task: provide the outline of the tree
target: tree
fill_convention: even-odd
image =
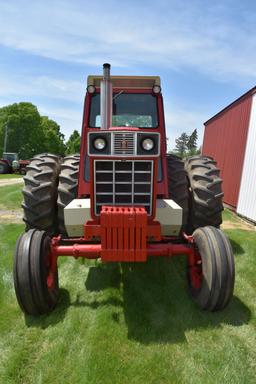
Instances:
[[[42,116],[41,119],[41,124],[40,124],[44,134],[44,151],[47,152],[60,155],[64,155],[65,153],[66,147],[64,143],[64,136],[60,131],[60,126],[54,121],[50,119],[46,116]]]
[[[66,144],[66,154],[70,154],[79,153],[80,151],[80,146],[81,138],[79,132],[76,130],[74,130],[70,136]]]
[[[41,152],[42,144],[44,141],[44,135],[40,127],[41,118],[37,109],[33,104],[25,102],[17,103],[0,108],[0,152],[2,153],[3,149],[6,124],[8,128],[7,152],[17,152],[21,158],[29,158],[37,153]]]
[[[188,140],[189,140],[189,136],[184,132],[175,140],[176,145],[174,150],[176,154],[177,154],[181,157],[184,157],[186,153]]]
[[[188,138],[187,145],[188,152],[188,156],[192,156],[196,154],[197,152],[197,143],[198,137],[197,130],[196,128]]]
[[[2,154],[3,150],[6,126],[8,127],[7,152],[17,152],[20,158],[26,159],[43,152],[49,152],[62,155],[65,153],[64,135],[60,131],[59,125],[54,121],[45,116],[40,116],[36,106],[28,102],[20,102],[0,108],[0,155]]]
[[[198,138],[197,129],[196,129],[189,135],[184,132],[175,140],[176,144],[174,151],[170,151],[170,153],[172,153],[181,156],[179,157],[184,157],[193,156],[201,153],[201,146],[198,150],[197,142]]]

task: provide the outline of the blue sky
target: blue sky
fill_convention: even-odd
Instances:
[[[66,139],[74,128],[80,130],[87,74],[101,74],[103,62],[111,62],[113,75],[161,75],[165,106],[166,122],[169,139],[169,147],[173,147],[175,138],[183,131],[190,132],[197,127],[201,142],[203,134],[203,122],[256,84],[256,40],[255,36],[256,16],[256,1],[230,1],[226,0],[211,2],[204,1],[130,0],[126,2],[118,0],[102,1],[75,0],[71,1],[10,1],[0,0],[0,106],[22,101],[32,101],[42,113],[59,122]]]

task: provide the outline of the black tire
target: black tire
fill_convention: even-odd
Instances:
[[[222,180],[220,177],[220,170],[216,167],[216,163],[212,158],[204,156],[194,156],[186,160],[185,165],[190,185],[190,198],[189,203],[190,207],[189,211],[188,228],[188,232],[191,233],[197,228],[210,225],[218,228],[222,222],[222,214],[223,208],[222,199],[223,195],[222,188]]]
[[[65,237],[67,237],[67,234],[64,222],[64,209],[71,201],[77,197],[78,187],[78,174],[79,170],[80,154],[76,154],[65,157],[61,166],[61,171],[59,176],[58,197],[58,220],[59,232]]]
[[[26,175],[26,168],[21,168],[19,172],[21,175]]]
[[[187,174],[184,166],[184,162],[177,156],[168,153],[167,158],[167,162],[168,184],[168,190],[169,198],[175,201],[183,210],[183,215],[182,226],[185,231],[188,220],[188,216],[189,206],[188,207],[189,199],[188,185]]]
[[[200,287],[194,287],[191,275],[192,271],[190,266],[188,274],[189,291],[194,301],[198,304],[201,309],[212,311],[221,310],[226,307],[233,295],[235,276],[234,258],[232,249],[229,241],[222,231],[214,227],[208,226],[209,227],[198,228],[192,235],[201,258],[201,263],[195,267],[197,268],[201,268],[201,282]]]
[[[10,173],[10,168],[6,162],[2,161],[0,161],[0,174],[6,174]]]
[[[51,154],[42,154],[34,157],[26,169],[27,173],[24,177],[24,182],[23,195],[24,199],[22,206],[24,213],[23,219],[26,225],[26,231],[33,228],[41,230],[45,230],[48,234],[52,235],[57,232],[57,192],[58,180],[60,169],[59,157]]]
[[[25,314],[34,315],[34,316],[50,312],[55,307],[58,300],[59,293],[58,276],[58,272],[56,271],[53,277],[53,287],[50,289],[47,284],[48,269],[50,264],[50,248],[51,240],[45,231],[40,231],[32,229],[20,236],[16,244],[16,248],[14,258],[14,266],[13,270],[14,280],[14,285],[17,299],[20,307]]]

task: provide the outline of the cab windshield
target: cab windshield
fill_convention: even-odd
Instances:
[[[126,127],[151,128],[157,128],[158,124],[157,107],[157,98],[151,94],[146,94],[128,93],[120,92],[118,93],[113,93],[113,109],[112,126],[115,127],[121,126]],[[92,96],[89,120],[89,127],[94,128],[100,128],[101,124],[100,111],[100,94],[98,92]]]
[[[17,153],[5,153],[7,152],[3,153],[3,159],[7,160],[11,162],[15,160],[18,160],[18,156]]]

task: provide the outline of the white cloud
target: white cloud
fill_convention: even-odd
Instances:
[[[86,85],[85,83],[46,76],[32,76],[16,75],[10,79],[5,79],[7,78],[0,73],[0,107],[17,102],[24,101],[30,101],[38,107],[40,114],[45,115],[54,120],[61,126],[61,130],[67,140],[69,136],[74,129],[81,131],[81,125],[83,110],[83,102]],[[59,107],[63,101],[70,104],[70,107]],[[48,101],[43,104],[39,101],[41,97]],[[54,105],[51,105],[51,100],[55,100]]]
[[[0,43],[6,46],[19,49],[45,57],[66,61],[83,63],[89,65],[98,65],[106,60],[111,61],[114,66],[128,66],[146,63],[154,65],[181,69],[188,66],[219,79],[239,81],[239,76],[256,79],[256,67],[252,64],[256,58],[256,42],[254,36],[255,25],[253,17],[249,17],[246,8],[241,6],[237,11],[240,17],[239,22],[228,14],[232,11],[229,3],[203,6],[201,2],[191,2],[165,1],[134,4],[114,1],[104,2],[96,1],[92,2],[86,1],[81,2],[55,1],[47,1],[41,2],[29,2],[23,1],[0,4]]]
[[[175,139],[179,137],[182,132],[186,132],[187,134],[191,134],[194,129],[197,129],[198,137],[198,145],[201,146],[203,139],[204,127],[203,123],[210,117],[210,113],[206,111],[203,113],[198,111],[185,109],[181,108],[176,108],[165,114],[166,132],[168,139],[168,150],[175,148]]]
[[[61,132],[65,135],[65,140],[67,140],[74,129],[81,133],[82,120],[83,110],[83,103],[81,102],[78,108],[74,108],[70,107],[68,108],[51,106],[48,104],[41,103],[39,102],[35,103],[32,96],[26,99],[26,101],[31,102],[36,105],[40,114],[47,116],[55,121],[59,124],[61,128]],[[4,97],[0,97],[0,108],[13,103],[17,102],[24,101],[24,99]]]
[[[136,2],[122,2],[115,0],[104,2],[97,0],[92,1],[87,0],[71,2],[66,0],[58,1],[51,0],[39,1],[11,0],[7,2],[0,2],[0,44],[32,54],[61,61],[98,67],[107,60],[115,67],[124,67],[117,70],[121,74],[136,74],[137,68],[147,65],[155,69],[156,73],[169,69],[186,72],[190,69],[216,80],[241,84],[246,81],[255,82],[256,72],[255,7],[251,4],[250,9],[241,3],[227,1],[205,5],[200,1],[183,2],[168,0]],[[55,78],[48,75],[19,74],[19,65],[17,62],[17,73],[8,77],[0,73],[0,98],[8,103],[28,99],[32,101],[41,97],[55,99],[59,106],[63,100],[77,105],[67,108],[56,108],[47,103],[36,102],[41,113],[45,114],[58,121],[67,138],[73,129],[80,130],[85,83],[73,80],[69,80],[60,74]],[[194,109],[190,111],[183,106],[168,107],[174,105],[165,98],[167,134],[170,138],[169,145],[174,146],[174,140],[183,131],[198,129],[200,143],[202,140],[203,122],[211,116],[212,111]]]
[[[48,76],[36,76],[16,75],[11,78],[7,79],[4,75],[0,74],[0,96],[8,95],[10,97],[36,96],[43,96],[51,98],[61,99],[74,102],[80,102],[84,96],[86,85],[82,83],[76,81],[60,79],[56,78],[52,78]]]
[[[58,122],[58,123],[61,127],[61,131],[65,136],[65,140],[67,140],[72,132],[74,131],[72,130],[78,130],[76,131],[81,132],[82,119],[82,105],[80,110],[81,111],[70,108],[56,108],[50,107],[46,105],[38,105],[38,109],[41,115],[46,115],[50,118]]]

